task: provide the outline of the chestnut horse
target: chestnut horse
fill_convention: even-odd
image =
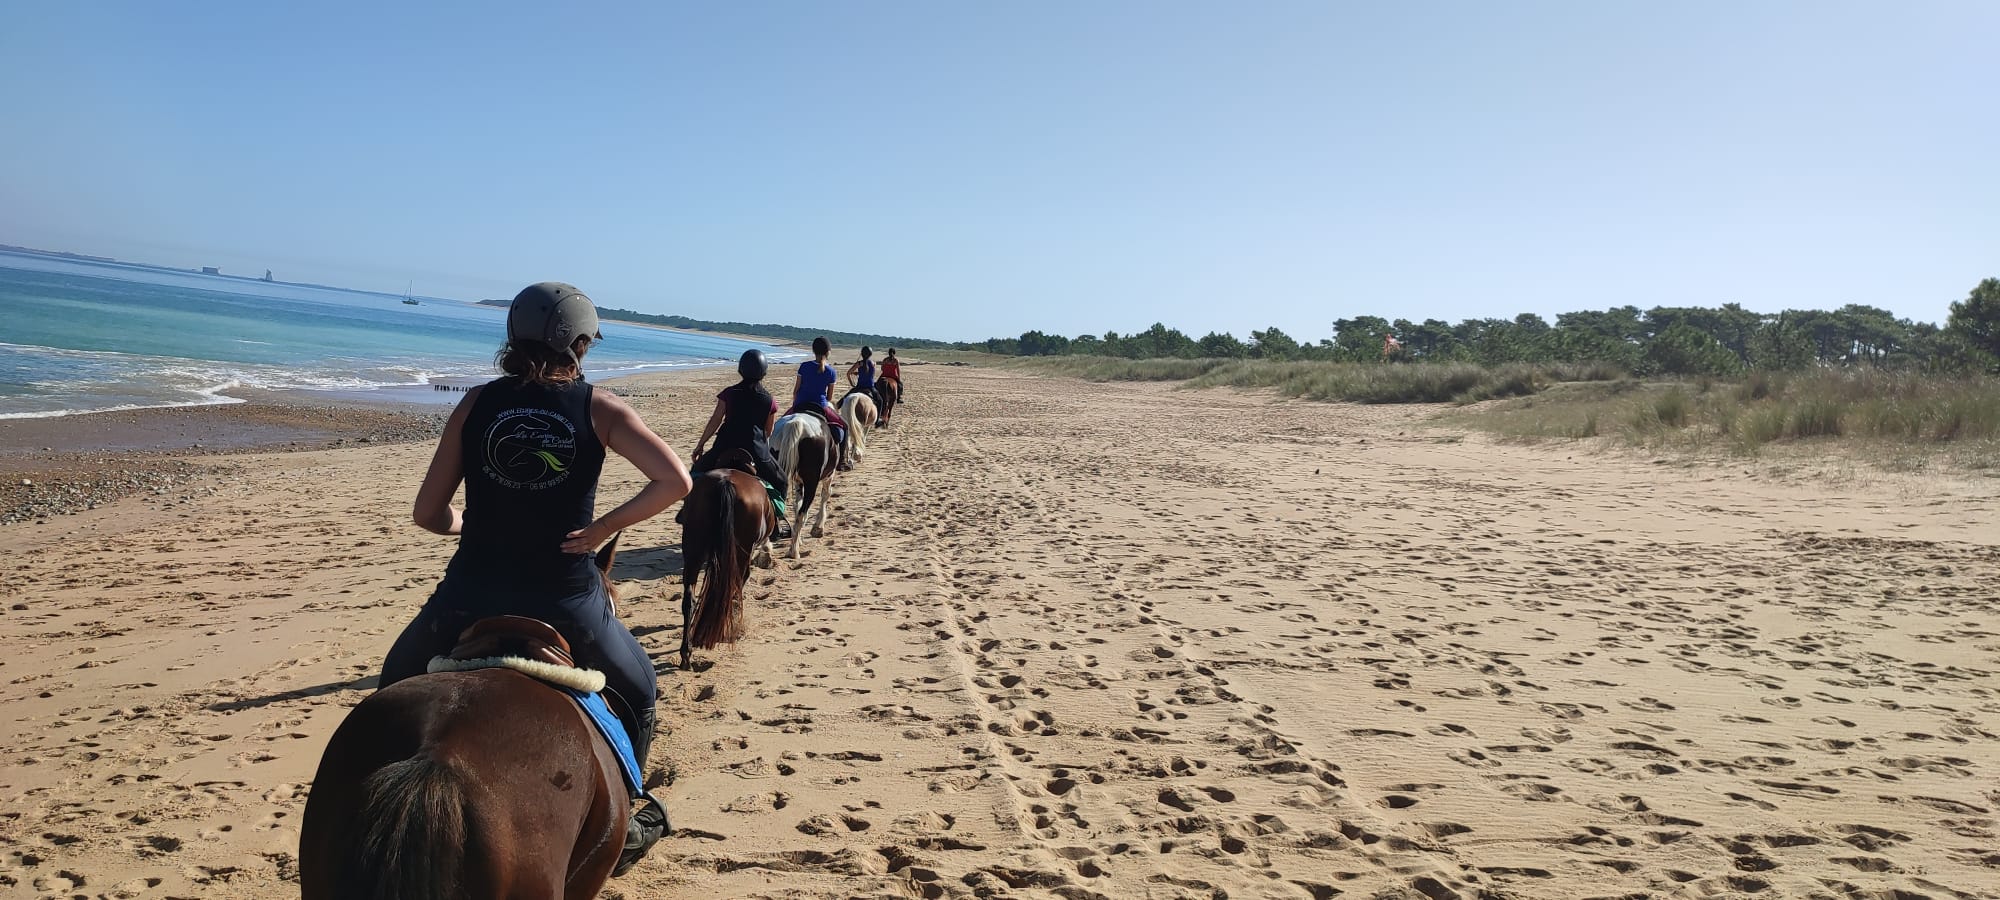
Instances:
[[[808,413],[792,413],[777,420],[771,440],[780,470],[787,482],[783,487],[788,496],[793,482],[800,485],[799,499],[788,556],[793,559],[799,558],[799,545],[808,514],[821,487],[826,486],[826,494],[811,533],[815,537],[823,537],[826,512],[831,502],[831,481],[836,473],[839,453],[832,439],[830,427],[822,417]]]
[[[303,900],[478,898],[591,900],[597,896],[620,859],[632,804],[614,752],[570,695],[512,669],[490,668],[413,676],[369,696],[354,707],[331,738],[315,777],[302,819],[298,866]],[[606,590],[616,537],[595,558]]]
[[[739,450],[724,454],[719,461],[723,467],[698,473],[685,501],[682,531],[683,637],[680,653],[680,667],[688,670],[694,648],[707,649],[737,640],[742,635],[742,593],[752,564],[770,565],[770,535],[776,530],[776,510],[747,453]],[[695,582],[702,578],[700,605],[695,606]]]
[[[875,390],[875,398],[878,409],[878,422],[880,427],[889,427],[892,409],[897,405],[900,392],[899,380],[885,375],[878,378]]]

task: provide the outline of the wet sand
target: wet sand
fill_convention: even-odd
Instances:
[[[895,429],[877,435],[861,468],[834,483],[829,537],[753,581],[747,641],[676,669],[678,530],[667,515],[630,531],[615,574],[629,622],[658,659],[666,727],[654,758],[679,830],[608,897],[1979,897],[2000,892],[2000,547],[1995,484],[1930,477],[1780,481],[1560,448],[1505,446],[1422,424],[1430,409],[1274,402],[1262,393],[1056,382],[987,369],[938,367],[920,371]],[[427,443],[228,456],[238,473],[174,507],[135,501],[0,529],[0,632],[14,649],[0,659],[0,888],[21,896],[260,897],[293,895],[298,818],[321,747],[441,571],[452,544],[406,524]],[[649,421],[685,452],[726,373],[649,376],[620,383]],[[629,495],[637,473],[611,462],[603,496]]]

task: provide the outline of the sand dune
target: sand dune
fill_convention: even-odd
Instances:
[[[2000,517],[1994,483],[1913,479],[1772,482],[1735,471],[1486,443],[1419,424],[1426,410],[1277,403],[1260,394],[1046,381],[991,370],[926,368],[862,468],[836,481],[829,538],[752,581],[749,639],[677,671],[677,527],[665,516],[630,533],[617,570],[626,617],[660,661],[666,734],[654,756],[680,831],[607,896],[1232,897],[2000,897]],[[231,458],[243,473],[180,507],[117,506],[1,531],[1,662],[0,889],[19,896],[260,897],[292,894],[297,821],[321,747],[441,570],[451,546],[404,523],[429,447],[409,445]],[[684,451],[721,375],[637,379],[622,391]],[[623,463],[607,466],[607,497],[637,486]]]

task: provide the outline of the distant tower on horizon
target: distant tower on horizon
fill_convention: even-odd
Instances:
[[[267,269],[262,279],[266,283],[274,281],[272,270]]]
[[[202,274],[209,275],[219,275],[220,273],[219,267],[207,266],[201,268]]]

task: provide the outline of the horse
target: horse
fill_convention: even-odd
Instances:
[[[684,671],[690,667],[693,648],[707,649],[737,640],[743,632],[742,593],[752,565],[771,565],[770,537],[777,527],[776,510],[746,451],[734,450],[718,458],[721,467],[699,473],[684,503],[682,592],[683,634],[679,663]],[[703,578],[699,607],[695,605],[695,582]]]
[[[826,485],[826,496],[820,507],[820,514],[812,529],[813,537],[823,537],[826,513],[831,501],[831,481],[836,473],[839,454],[831,439],[830,427],[822,417],[808,413],[792,413],[778,419],[771,440],[780,470],[787,483],[783,486],[788,495],[794,482],[800,485],[800,499],[796,514],[788,558],[799,559],[799,543],[817,492],[822,485]]]
[[[847,452],[854,463],[859,463],[865,455],[867,432],[877,424],[877,405],[870,390],[858,390],[845,395],[840,404],[840,415],[848,423],[847,438]]]
[[[900,384],[897,379],[886,375],[878,377],[875,389],[875,398],[878,408],[878,422],[881,427],[889,427],[892,410],[897,405],[900,392]]]
[[[298,870],[303,900],[478,898],[593,900],[621,860],[632,803],[614,752],[570,695],[511,668],[484,668],[413,676],[374,693],[356,705],[332,736],[315,776],[301,823]],[[595,556],[599,576],[610,591],[609,571],[617,541],[616,536]],[[542,628],[560,644],[552,629],[533,620],[519,620]]]

